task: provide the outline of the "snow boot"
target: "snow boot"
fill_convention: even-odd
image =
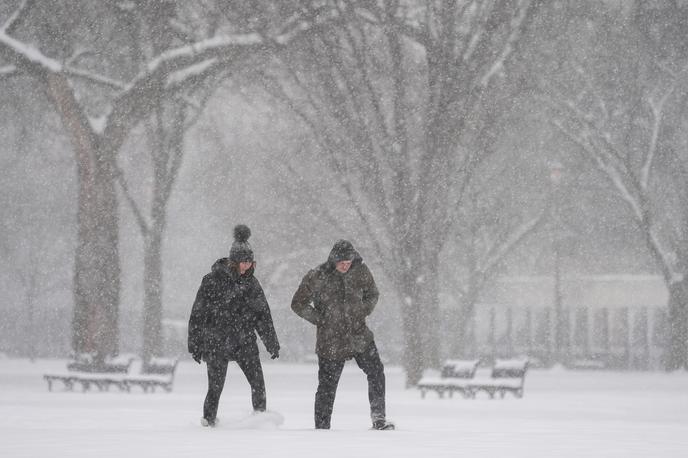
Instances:
[[[395,425],[391,422],[384,420],[377,420],[373,422],[373,425],[372,429],[377,430],[393,430],[395,429]]]
[[[216,419],[211,419],[201,418],[201,425],[205,427],[215,427],[216,425]]]

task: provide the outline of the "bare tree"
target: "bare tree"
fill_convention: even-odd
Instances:
[[[496,1],[463,1],[403,2],[399,1],[323,2],[336,9],[338,21],[328,31],[313,31],[307,44],[285,55],[279,70],[267,69],[264,73],[265,88],[292,109],[310,130],[349,201],[401,299],[405,341],[405,362],[408,385],[418,381],[424,369],[438,362],[437,328],[438,324],[437,281],[438,256],[452,225],[452,204],[485,156],[484,152],[464,145],[478,129],[473,118],[490,88],[514,53],[522,33],[540,2],[523,0],[514,2]],[[315,16],[319,13],[309,3],[305,7]]]
[[[144,261],[143,344],[142,357],[146,362],[153,356],[159,355],[161,350],[162,296],[163,283],[162,268],[162,243],[167,221],[167,208],[183,157],[183,145],[184,135],[188,128],[186,121],[186,106],[179,102],[172,102],[168,110],[172,113],[164,113],[163,102],[158,102],[152,125],[147,127],[148,141],[144,148],[151,153],[152,165],[152,187],[148,212],[144,210],[142,204],[136,198],[131,191],[123,171],[119,171],[118,180],[126,200],[134,215],[144,241]],[[168,123],[163,120],[165,115],[173,117]]]
[[[585,160],[605,178],[610,188],[624,204],[643,235],[648,249],[663,277],[669,291],[670,341],[666,359],[666,369],[688,368],[688,334],[686,312],[688,305],[688,265],[685,261],[688,254],[688,213],[685,208],[685,200],[688,196],[685,141],[678,133],[685,122],[685,105],[688,95],[685,79],[688,72],[688,53],[683,43],[688,8],[676,2],[668,2],[663,6],[646,10],[644,2],[636,2],[629,14],[621,15],[616,11],[595,15],[594,30],[596,36],[589,41],[590,48],[580,46],[580,35],[570,46],[566,60],[555,76],[542,83],[554,116],[553,125],[575,145]]]
[[[467,352],[469,346],[467,339],[471,331],[468,327],[475,313],[475,307],[483,291],[500,272],[500,268],[508,256],[512,253],[547,221],[550,207],[547,200],[534,198],[522,189],[521,194],[532,201],[530,205],[517,201],[516,197],[519,191],[513,191],[517,184],[506,176],[515,164],[507,164],[506,168],[502,168],[497,174],[483,174],[472,181],[479,181],[470,185],[461,203],[459,221],[453,238],[458,246],[463,258],[456,261],[461,267],[462,274],[453,280],[459,293],[457,314],[454,329],[454,338],[450,341],[451,354],[469,356]]]
[[[192,86],[224,72],[246,57],[282,46],[307,30],[307,23],[297,16],[289,16],[273,34],[263,36],[226,23],[224,29],[218,12],[223,2],[202,4],[196,8],[173,1],[143,0],[97,4],[75,0],[45,5],[31,0],[7,1],[11,14],[3,20],[0,32],[0,76],[22,75],[32,78],[41,89],[60,117],[74,149],[78,176],[78,244],[75,259],[73,349],[79,352],[96,352],[100,358],[118,351],[117,323],[120,288],[120,267],[118,249],[117,153],[131,131],[158,106],[158,100],[180,97]],[[128,39],[144,30],[166,38],[148,45],[155,51],[141,62],[140,41]],[[97,33],[88,24],[98,24]]]

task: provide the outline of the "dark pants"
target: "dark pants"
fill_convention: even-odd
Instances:
[[[237,363],[244,374],[251,387],[253,409],[256,411],[266,411],[266,396],[264,378],[258,352],[252,352],[236,358]],[[220,398],[224,385],[229,361],[222,359],[214,359],[207,362],[208,382],[208,391],[205,399],[203,411],[203,417],[209,420],[214,420],[216,417]]]
[[[337,387],[346,360],[331,360],[318,357],[319,369],[318,375],[319,383],[315,399],[315,429],[329,429]],[[368,386],[368,394],[370,405],[371,417],[373,421],[385,419],[385,381],[384,368],[374,341],[367,350],[354,356],[355,361],[367,376]]]

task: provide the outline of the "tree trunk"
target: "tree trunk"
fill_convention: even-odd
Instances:
[[[74,335],[73,348],[75,352],[94,352],[99,359],[118,353],[118,314],[120,283],[120,270],[118,246],[118,228],[117,199],[114,176],[109,163],[109,159],[103,160],[104,152],[96,149],[90,152],[90,156],[96,158],[95,177],[93,186],[79,186],[78,239],[74,275],[74,289],[75,305],[73,331]],[[80,179],[87,171],[84,162],[79,162],[78,167]]]
[[[27,347],[26,354],[32,363],[35,362],[36,356],[36,339],[34,314],[37,295],[37,272],[30,272],[25,292],[26,320],[26,333],[24,337]]]
[[[461,298],[460,303],[458,307],[455,334],[452,347],[452,356],[464,358],[469,356],[467,349],[470,345],[468,340],[471,331],[469,327],[475,312],[475,305],[477,301],[478,289],[475,285],[475,281],[471,278],[465,294]]]
[[[162,261],[162,247],[167,215],[167,206],[178,172],[183,154],[186,112],[184,104],[178,104],[173,107],[169,129],[164,126],[164,108],[162,100],[158,100],[156,108],[156,128],[151,130],[156,138],[152,149],[153,161],[153,176],[154,182],[151,209],[152,220],[150,226],[143,228],[144,240],[144,299],[143,322],[143,358],[147,363],[151,357],[161,355],[162,347],[162,290],[163,286]]]
[[[688,370],[688,315],[687,311],[688,297],[688,280],[669,285],[669,342],[665,359],[666,363],[666,370],[677,370],[683,368]]]
[[[421,288],[416,282],[416,276],[414,272],[407,269],[401,276],[404,282],[400,289],[403,295],[402,300],[402,318],[404,334],[404,351],[403,353],[404,367],[406,371],[406,387],[414,386],[421,378],[425,369],[424,362],[423,339],[421,333],[422,301]]]
[[[77,353],[95,353],[100,360],[118,352],[118,314],[120,283],[120,270],[118,246],[118,212],[113,165],[109,150],[104,150],[102,144],[92,130],[86,117],[78,105],[68,81],[62,75],[50,74],[45,77],[46,92],[57,111],[70,137],[75,152],[78,178],[77,241],[74,270],[74,305],[72,349]]]
[[[424,342],[424,352],[423,369],[430,367],[439,367],[442,354],[441,329],[439,303],[438,258],[437,254],[433,253],[424,260],[423,273],[423,281],[420,293],[423,298],[423,319],[421,328]]]
[[[164,231],[162,224],[155,224],[145,238],[144,243],[144,303],[143,326],[143,360],[147,362],[153,357],[161,355],[162,301],[162,240]]]
[[[398,266],[399,270],[395,277],[396,289],[400,293],[402,301],[402,317],[404,336],[404,351],[403,364],[406,371],[406,387],[415,386],[422,376],[425,369],[439,365],[439,351],[438,328],[439,318],[437,272],[436,264],[429,263],[421,254],[420,244],[406,244],[402,265]]]

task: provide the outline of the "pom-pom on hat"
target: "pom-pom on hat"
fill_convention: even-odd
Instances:
[[[230,249],[229,260],[236,263],[243,262],[254,262],[254,256],[252,248],[248,241],[252,232],[249,227],[242,224],[240,224],[234,227],[234,241]]]

